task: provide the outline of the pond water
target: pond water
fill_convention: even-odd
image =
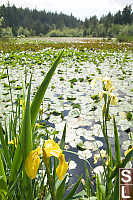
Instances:
[[[94,100],[92,96],[96,95],[103,89],[99,80],[94,89],[91,87],[90,82],[96,77],[103,77],[108,76],[112,79],[113,85],[115,88],[114,92],[118,97],[119,101],[117,106],[111,106],[110,113],[115,115],[119,133],[122,157],[124,151],[127,150],[129,145],[132,144],[132,134],[133,120],[129,120],[125,119],[125,115],[128,111],[133,115],[133,79],[132,81],[133,73],[133,54],[128,51],[123,52],[119,51],[89,50],[85,49],[81,51],[77,49],[68,48],[64,51],[64,55],[61,62],[58,67],[46,92],[42,107],[43,109],[42,120],[48,120],[48,125],[47,129],[52,132],[56,129],[58,133],[56,136],[57,140],[61,139],[65,124],[67,125],[66,134],[66,150],[76,152],[77,156],[66,152],[67,161],[70,158],[70,174],[75,172],[75,178],[81,173],[84,166],[84,159],[87,159],[90,163],[93,169],[101,164],[94,165],[93,155],[102,149],[106,149],[106,147],[101,129],[102,111],[103,102]],[[32,81],[31,100],[37,89],[60,50],[49,48],[36,52],[28,51],[16,53],[1,53],[0,58],[1,66],[0,71],[1,75],[0,86],[0,119],[3,123],[4,119],[8,118],[9,114],[12,109],[11,98],[9,86],[9,81],[11,86],[11,92],[14,104],[13,105],[15,110],[15,103],[18,95],[23,96],[22,81],[25,88],[29,81],[31,72],[33,76]],[[114,152],[113,120],[111,119],[108,123],[108,135]],[[42,135],[41,142],[43,142],[43,131],[46,135],[45,129],[40,128],[36,133]],[[76,148],[79,143],[83,145],[84,149]],[[8,68],[9,80],[7,76],[7,70]],[[76,182],[74,178],[72,182]]]

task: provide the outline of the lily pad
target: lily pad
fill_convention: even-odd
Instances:
[[[80,112],[79,109],[76,108],[71,111],[70,112],[70,116],[74,118],[76,118],[80,116]]]
[[[87,149],[85,145],[81,142],[82,143],[78,143],[77,145],[77,149],[81,150],[82,151],[86,150]]]

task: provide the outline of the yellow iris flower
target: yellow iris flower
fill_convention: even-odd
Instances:
[[[61,153],[62,155],[62,151],[57,143],[54,142],[54,140],[47,140],[44,145],[43,151],[45,151],[47,157],[49,157],[54,156],[58,158]]]
[[[118,98],[115,94],[110,92],[111,91],[100,91],[102,92],[98,92],[100,93],[98,94],[101,101],[102,99],[104,94],[108,95],[109,97],[110,95],[110,103],[113,105],[117,105],[118,103]]]
[[[109,77],[106,77],[102,78],[102,81],[105,85],[106,90],[109,91],[112,87],[112,82],[110,78]]]
[[[40,162],[40,158],[39,156],[42,152],[41,148],[40,147],[36,148],[37,149],[31,151],[28,155],[26,159],[24,164],[26,172],[27,175],[32,179],[34,179],[37,173],[38,167],[39,169]]]
[[[9,143],[7,144],[14,144],[15,146],[16,147],[17,147],[18,141],[18,137],[16,137],[12,140],[7,142]]]
[[[54,142],[54,140],[47,140],[44,145],[43,152],[44,159],[46,159],[52,156],[54,156],[58,158],[59,160],[59,164],[57,168],[56,167],[56,172],[58,176],[59,180],[63,180],[64,176],[66,173],[68,169],[68,164],[65,160],[64,153],[63,155],[62,151],[57,143]]]
[[[57,157],[59,160],[59,164],[56,170],[56,172],[60,180],[62,180],[68,169],[68,164],[65,160],[65,157],[60,148],[58,144],[53,141],[55,140],[47,140],[45,143],[43,148],[42,149],[39,147],[36,149],[30,152],[27,157],[25,161],[25,169],[28,176],[32,179],[34,179],[36,175],[40,164],[40,160],[39,156],[43,151],[43,155],[44,159],[47,159],[53,156]]]
[[[103,97],[103,92],[101,92],[103,91],[99,92],[99,94],[98,94],[101,101]]]
[[[107,158],[107,156],[106,151],[102,149],[99,154],[95,154],[94,157],[94,164],[96,164],[100,158],[105,159],[103,158]]]
[[[111,77],[104,76],[106,77],[101,78],[103,77],[98,77],[94,78],[91,82],[91,86],[94,90],[94,87],[96,83],[97,80],[101,80],[104,84],[107,92],[108,91],[115,89],[112,87],[112,82],[110,78]]]
[[[59,180],[62,180],[68,169],[68,164],[65,160],[64,154],[60,154],[59,159],[59,164],[57,168],[56,167],[56,172],[59,178]]]
[[[118,103],[118,98],[115,94],[111,93],[111,95],[110,93],[111,99],[110,103],[113,105],[117,105]]]

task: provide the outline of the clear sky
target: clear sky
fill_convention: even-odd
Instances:
[[[111,13],[115,13],[119,10],[122,10],[125,6],[131,4],[133,5],[133,0],[9,0],[10,5],[14,5],[13,4],[17,7],[23,7],[23,8],[27,7],[33,9],[43,10],[50,11],[54,12],[57,11],[57,13],[64,12],[62,13],[66,14],[70,15],[71,14],[79,19],[80,19],[84,20],[86,16],[88,19],[90,16],[97,15],[97,17],[101,17],[104,14],[108,14],[109,10]],[[3,5],[7,5],[8,0],[0,0],[0,5],[5,4]]]

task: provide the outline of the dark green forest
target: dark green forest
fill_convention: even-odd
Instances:
[[[58,36],[62,36],[91,37],[106,37],[110,38],[115,37],[120,37],[118,38],[124,37],[133,38],[133,13],[131,5],[127,5],[121,12],[120,10],[114,14],[110,13],[103,15],[99,20],[96,15],[87,18],[83,21],[78,19],[72,15],[68,15],[61,13],[54,12],[39,11],[35,9],[32,10],[28,8],[18,8],[14,5],[11,7],[9,3],[6,7],[5,5],[0,6],[0,32],[1,36],[5,36],[9,37],[14,36],[27,36],[25,37],[34,36]]]

